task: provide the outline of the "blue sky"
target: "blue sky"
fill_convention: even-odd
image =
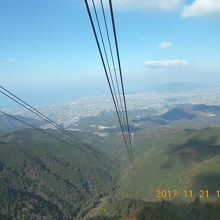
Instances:
[[[0,69],[1,85],[11,90],[32,104],[42,104],[60,101],[67,101],[82,96],[109,94],[107,84],[86,11],[82,0],[18,0],[0,0]],[[193,1],[171,0],[112,0],[115,9],[118,37],[126,90],[130,91],[143,90],[155,84],[174,82],[207,82],[220,83],[220,42],[220,0],[197,0]],[[7,103],[5,99],[1,98],[1,103]]]

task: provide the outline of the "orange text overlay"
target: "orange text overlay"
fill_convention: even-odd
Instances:
[[[173,199],[178,197],[180,196],[186,198],[193,198],[197,196],[201,199],[204,199],[209,198],[210,194],[212,193],[212,197],[214,195],[217,197],[215,198],[220,198],[220,190],[217,190],[213,192],[208,191],[210,190],[200,190],[196,192],[192,190],[156,190],[155,197],[159,199],[164,199],[173,198]]]

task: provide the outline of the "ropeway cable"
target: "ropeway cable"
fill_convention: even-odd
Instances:
[[[120,126],[124,140],[125,144],[129,157],[131,163],[133,164],[133,157],[130,152],[129,150],[129,146],[127,142],[126,137],[123,130],[123,126],[122,125],[120,116],[118,110],[117,105],[112,88],[111,83],[109,79],[109,78],[106,66],[103,55],[99,41],[96,31],[92,16],[90,10],[89,5],[87,0],[85,0],[85,3],[89,17],[93,31],[98,48],[101,59],[104,69],[105,73],[108,83],[113,100],[116,111],[117,116],[119,121]]]
[[[113,93],[115,98],[116,106],[120,119],[122,127],[123,133],[126,133],[124,134],[128,135],[128,129],[127,131],[126,121],[124,113],[124,109],[122,103],[122,101],[120,95],[120,91],[118,83],[116,70],[115,66],[114,61],[111,44],[110,42],[109,31],[108,33],[107,23],[105,17],[105,13],[103,13],[104,18],[106,26],[106,30],[108,37],[112,60],[114,69],[115,75],[119,96],[119,101],[118,102],[118,98],[116,92],[111,70],[107,53],[105,45],[101,28],[97,12],[94,0],[92,0],[92,2],[94,10],[97,23],[99,32],[101,39],[102,44],[107,65],[109,72],[111,82]],[[119,106],[119,102],[120,101],[120,104]],[[126,127],[122,126],[125,125]],[[129,143],[128,141],[127,145]],[[127,138],[126,141],[127,143]]]
[[[116,108],[116,112],[119,122],[120,126],[123,136],[124,140],[128,153],[130,161],[131,161],[131,158],[128,148],[125,136],[123,131],[121,122],[120,117],[118,112],[116,103],[112,89],[108,74],[104,59],[101,48],[99,42],[99,41],[94,24],[90,10],[88,3],[88,2],[89,1],[85,0],[85,2],[87,10],[91,24],[95,38],[97,44],[101,59],[104,69],[105,73],[108,83],[113,100],[115,108]]]
[[[120,126],[123,136],[126,147],[129,157],[129,158],[132,164],[132,157],[129,150],[129,146],[127,142],[126,137],[123,130],[124,130],[121,121],[117,108],[117,104],[116,104],[114,96],[112,91],[111,84],[109,80],[109,79],[106,66],[104,60],[101,48],[100,46],[98,37],[96,31],[95,27],[90,10],[88,3],[88,2],[89,1],[85,0],[86,6],[90,20],[95,37],[96,41],[99,51],[103,65],[108,82],[111,93],[115,107],[116,111],[119,121]]]
[[[110,77],[113,91],[115,98],[116,104],[120,115],[121,121],[125,124],[121,115],[119,102],[118,99],[116,92],[116,91],[113,78],[112,73],[110,66],[108,57],[107,52],[104,41],[102,32],[98,16],[96,8],[94,1],[95,0],[92,0],[94,10],[96,19],[97,22],[100,35],[103,48],[105,57],[107,64],[107,65],[109,72]],[[115,71],[114,59],[113,62],[114,69]],[[120,103],[121,105],[122,108],[122,103]],[[116,74],[116,71],[115,72]],[[119,97],[120,99],[120,96]],[[121,102],[121,99],[120,100]]]
[[[41,118],[45,121],[47,122],[58,129],[58,130],[72,138],[76,142],[85,146],[90,150],[100,155],[101,151],[96,150],[94,149],[86,143],[83,142],[78,138],[58,124],[45,115],[29,104],[21,99],[17,96],[13,94],[13,93],[6,89],[2,86],[0,86],[0,88],[4,90],[6,92],[0,91],[0,93],[1,93],[7,97],[23,107],[34,114]],[[7,92],[8,94],[4,93]]]
[[[120,104],[121,108],[123,108],[121,97],[121,93],[120,91],[118,79],[117,75],[116,68],[114,60],[113,51],[112,49],[110,37],[107,23],[105,12],[103,4],[103,1],[101,0],[101,4],[102,10],[104,21],[106,32],[107,35],[109,48],[111,56],[112,64],[113,64],[114,74],[116,82],[118,93]],[[122,110],[123,112],[123,109]]]
[[[106,17],[104,8],[103,4],[103,0],[100,0],[101,4],[102,12],[104,20],[105,27],[108,40],[109,47],[111,56],[112,63],[113,65],[114,71],[118,92],[120,103],[122,110],[123,119],[124,123],[125,124],[127,129],[126,130],[128,136],[129,134],[129,126],[127,126],[128,124],[128,120],[125,119],[126,116],[124,115],[124,111],[126,111],[123,107],[121,97],[121,93],[119,88],[119,84],[117,75],[116,70],[114,59],[111,43],[109,33]],[[132,143],[129,139],[130,143],[131,153],[132,155]],[[127,120],[127,124],[126,126],[126,122]]]
[[[78,147],[67,142],[66,141],[59,138],[51,134],[46,131],[36,127],[22,120],[17,118],[18,117],[15,117],[12,115],[6,113],[0,110],[0,113],[19,122],[28,126],[45,134],[61,142],[66,144],[67,145],[71,146],[79,150],[84,152],[83,150]]]
[[[56,137],[56,136],[51,134],[45,130],[41,129],[26,122],[13,116],[13,115],[8,114],[0,110],[0,113],[19,122],[28,126],[45,134],[65,144],[75,148],[82,152],[87,153],[87,152],[80,148],[75,145],[72,144],[60,138]],[[91,150],[93,154],[93,157],[94,155],[97,159],[101,159],[97,156],[106,157],[107,160],[113,164],[117,164],[117,161],[113,161],[106,155],[100,154],[102,153],[101,151],[99,152],[94,149],[90,149],[92,148],[89,146],[86,147]],[[82,143],[77,143],[83,145],[84,145],[84,146],[88,144]]]
[[[122,88],[123,97],[125,109],[127,125],[129,136],[129,141],[132,153],[133,156],[133,154],[131,140],[130,126],[129,125],[128,118],[127,107],[125,95],[123,80],[121,65],[120,58],[118,42],[117,38],[116,27],[115,22],[113,9],[112,2],[113,1],[109,0],[109,4],[110,8],[111,16],[113,29],[115,42],[116,49],[118,62],[120,77]]]

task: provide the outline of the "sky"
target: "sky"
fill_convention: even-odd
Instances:
[[[107,83],[84,3],[85,2],[81,0],[0,0],[0,84],[21,97],[31,104],[36,105],[73,100],[77,97],[109,94]],[[112,0],[115,13],[116,24],[125,86],[126,92],[133,92],[147,89],[152,85],[175,82],[185,82],[220,83],[220,0]],[[1,96],[0,101],[0,106],[6,106],[10,103]],[[108,1],[103,0],[108,16]],[[95,0],[98,9],[101,0]],[[102,11],[98,10],[99,16]]]

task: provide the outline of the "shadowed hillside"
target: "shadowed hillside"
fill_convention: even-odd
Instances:
[[[136,159],[134,169],[132,169],[129,165],[124,167],[120,181],[120,187],[117,193],[119,198],[134,198],[143,199],[149,201],[158,201],[156,194],[157,190],[176,190],[180,191],[175,199],[177,201],[191,200],[197,196],[200,190],[209,188],[211,190],[209,200],[214,200],[218,199],[213,191],[218,189],[218,185],[220,172],[219,170],[220,156],[220,128],[207,128],[198,131],[194,130],[182,130],[180,129],[153,135],[151,136],[142,137],[142,141],[136,139],[136,148],[134,148],[135,157]],[[193,189],[194,193],[192,198],[184,198],[182,191]],[[167,197],[164,198],[160,197],[160,199],[171,199]]]

